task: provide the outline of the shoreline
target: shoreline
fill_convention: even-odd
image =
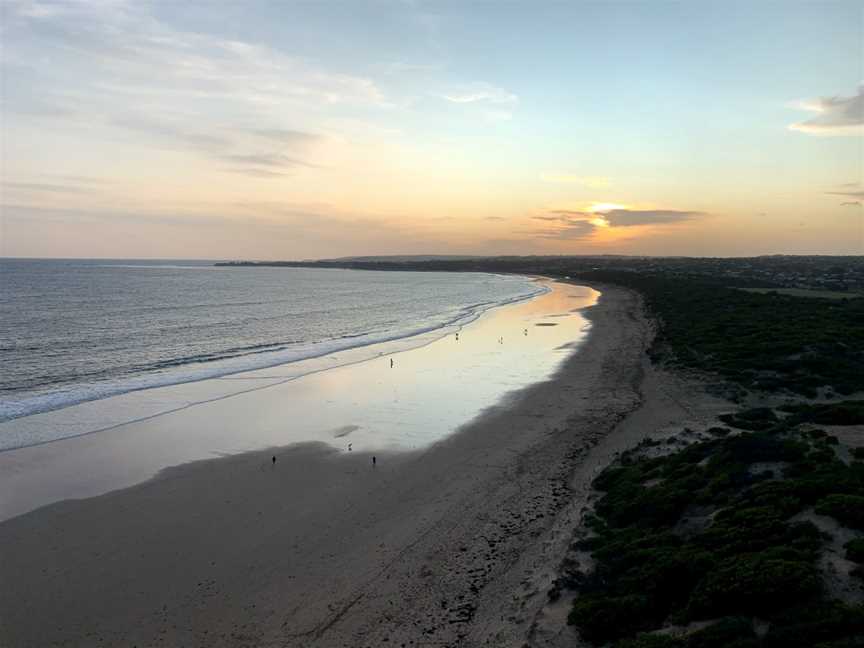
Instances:
[[[48,402],[26,413],[3,414],[0,418],[0,429],[30,422],[22,423],[25,419],[46,420],[49,427],[55,420],[62,420],[64,410],[75,408],[99,408],[104,401],[117,398],[132,400],[146,397],[147,392],[217,380],[236,380],[271,370],[292,368],[291,380],[331,369],[367,361],[381,354],[401,353],[430,344],[475,322],[490,311],[519,304],[543,296],[549,289],[541,287],[528,293],[494,302],[477,303],[467,306],[455,318],[433,325],[419,325],[407,331],[391,331],[372,339],[370,333],[314,342],[298,357],[290,357],[299,351],[291,348],[288,357],[274,358],[256,366],[240,368],[212,367],[209,372],[199,367],[199,373],[192,377],[168,376],[161,383],[152,375],[144,374],[122,378],[123,387],[93,384],[72,386],[78,390],[99,387],[98,395],[78,396],[59,405],[52,404],[57,397],[57,393],[36,394],[21,399],[9,398],[6,407],[12,409],[22,403]],[[21,448],[102,431],[169,413],[175,409],[149,411],[136,418],[112,421],[108,424],[89,430],[19,445],[5,446],[6,440],[0,434],[0,453]],[[489,272],[483,274],[499,277],[520,277],[526,280],[526,284],[536,286],[539,279],[551,279],[528,274],[514,275]],[[244,389],[215,397],[222,398],[242,394]],[[329,361],[341,355],[351,356],[347,360],[338,362]],[[194,403],[184,404],[183,407],[205,403],[211,399],[205,399]],[[149,381],[148,385],[136,386],[136,382]],[[258,356],[253,353],[242,357],[247,358]],[[286,353],[284,349],[269,353]],[[190,367],[197,365],[192,362],[183,366]],[[343,269],[347,272],[363,270]]]
[[[60,502],[0,523],[0,570],[9,585],[2,595],[0,635],[11,646],[60,641],[67,645],[149,645],[350,646],[423,640],[468,645],[521,645],[546,600],[544,586],[554,575],[574,513],[575,486],[595,471],[590,451],[643,403],[644,353],[652,333],[636,293],[605,285],[599,303],[583,312],[593,325],[585,343],[560,366],[553,378],[522,390],[450,436],[423,450],[393,454],[378,452],[379,464],[372,470],[367,453],[341,454],[316,443],[200,461],[163,471],[156,479],[94,498]],[[50,625],[22,608],[41,611]],[[267,465],[272,452],[278,453],[276,466]]]
[[[580,310],[596,301],[597,292],[583,286],[562,284],[538,278],[540,295],[517,303],[488,309],[474,321],[450,335],[410,341],[410,348],[392,346],[369,359],[365,348],[356,357],[345,353],[328,357],[330,365],[298,377],[293,366],[244,374],[241,378],[207,381],[139,393],[135,398],[164,411],[87,433],[0,453],[0,521],[63,499],[91,497],[146,481],[165,468],[212,457],[317,440],[344,449],[381,451],[393,447],[405,450],[420,448],[450,434],[511,393],[549,378],[585,336],[588,325]],[[76,427],[93,420],[94,409],[82,406],[45,419],[34,417],[30,424]],[[94,403],[99,422],[128,418],[134,408],[127,397]],[[344,428],[352,430],[350,439],[342,440]],[[14,428],[20,435],[32,430],[23,426]]]

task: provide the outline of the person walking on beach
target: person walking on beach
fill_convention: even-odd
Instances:
[[[377,460],[376,456],[373,455],[372,458],[372,463],[373,467],[375,467],[377,462]]]
[[[390,362],[390,368],[392,369],[394,366],[394,361],[391,357]]]
[[[276,456],[273,456],[272,459],[272,465],[275,466],[276,460]]]

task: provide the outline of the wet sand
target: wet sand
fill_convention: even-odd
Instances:
[[[551,379],[519,392],[451,436],[416,451],[375,451],[347,453],[322,440],[201,461],[163,471],[155,480],[92,498],[57,503],[0,523],[0,644],[7,646],[362,646],[403,645],[522,646],[545,601],[545,592],[565,547],[576,494],[571,490],[599,468],[588,451],[642,402],[643,352],[652,334],[635,294],[605,286],[599,303],[584,313],[593,324],[588,338]]]
[[[39,439],[41,432],[73,420],[96,433],[0,452],[0,521],[62,499],[90,497],[145,481],[163,469],[192,461],[298,443],[321,442],[346,452],[350,442],[354,451],[420,450],[444,438],[517,390],[549,378],[585,336],[589,326],[580,309],[595,303],[598,293],[589,288],[537,279],[550,287],[549,292],[533,299],[488,310],[475,321],[443,337],[438,333],[343,352],[322,358],[205,381],[141,391],[0,424],[0,438],[16,435]],[[165,407],[165,413],[102,429],[107,421],[121,421],[132,412],[155,411]],[[555,327],[538,327],[552,319]]]

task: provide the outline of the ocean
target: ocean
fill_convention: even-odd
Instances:
[[[544,290],[525,277],[470,273],[426,273],[277,268],[224,268],[205,261],[49,260],[2,259],[0,271],[0,422],[144,389],[220,377],[432,332],[446,333],[477,318],[487,308],[528,298]]]

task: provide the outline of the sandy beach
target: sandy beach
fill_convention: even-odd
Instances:
[[[539,645],[555,632],[542,629],[558,622],[545,597],[581,510],[590,479],[613,454],[655,427],[693,415],[671,391],[670,382],[646,365],[644,351],[653,333],[634,292],[600,285],[600,302],[583,313],[592,323],[590,336],[551,379],[522,390],[451,436],[419,451],[374,453],[340,452],[330,444],[312,442],[190,463],[164,471],[151,481],[91,498],[57,503],[0,523],[0,574],[4,583],[0,597],[0,639],[5,646],[523,646],[528,638]]]

